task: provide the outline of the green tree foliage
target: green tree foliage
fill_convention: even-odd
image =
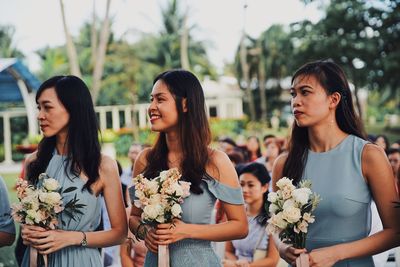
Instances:
[[[0,57],[7,58],[15,57],[19,58],[23,58],[24,56],[22,52],[17,49],[13,43],[14,41],[15,28],[13,26],[5,25],[1,26],[0,24]]]

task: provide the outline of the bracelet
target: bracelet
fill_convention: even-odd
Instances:
[[[146,237],[148,231],[145,223],[141,222],[140,223],[136,229],[135,238],[140,241],[140,240],[144,240]]]

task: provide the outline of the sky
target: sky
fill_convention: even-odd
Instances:
[[[220,72],[225,62],[232,62],[244,27],[251,37],[256,37],[274,23],[287,25],[292,22],[307,19],[315,22],[321,18],[322,13],[318,8],[317,4],[305,5],[298,0],[179,0],[181,5],[188,8],[189,12],[188,25],[197,25],[192,33],[195,40],[205,41],[207,45],[207,51],[212,62]],[[15,26],[14,45],[27,56],[27,64],[35,72],[40,66],[38,57],[34,52],[46,46],[57,46],[65,43],[65,38],[62,23],[59,0],[0,0],[0,25],[11,25]],[[139,39],[142,33],[156,33],[161,27],[161,18],[160,7],[165,6],[168,0],[112,0],[110,14],[114,21],[112,28],[117,38],[124,36],[129,40]],[[67,24],[73,36],[77,35],[84,22],[91,20],[93,7],[92,0],[64,0]],[[104,17],[106,0],[96,0],[96,12],[99,17]],[[246,12],[243,6],[247,3]]]

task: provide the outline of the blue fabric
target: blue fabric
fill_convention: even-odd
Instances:
[[[249,217],[248,215],[249,231],[247,238],[232,241],[232,244],[235,250],[235,254],[238,259],[244,259],[248,261],[248,262],[252,262],[253,260],[254,251],[257,249],[263,250],[267,250],[269,237],[265,230],[265,226],[260,225],[255,217]]]
[[[370,203],[372,198],[371,193],[366,183],[362,173],[361,162],[361,157],[363,149],[367,141],[352,135],[349,135],[337,146],[329,151],[321,153],[316,153],[310,150],[302,179],[310,179],[312,182],[312,190],[321,195],[322,200],[315,211],[315,222],[309,226],[306,244],[307,251],[314,249],[357,240],[367,237],[370,231],[371,225],[371,216]],[[362,267],[374,266],[372,257],[362,257],[364,258],[352,259],[338,262],[335,266],[341,266]]]
[[[8,197],[8,193],[6,185],[2,177],[0,175],[0,232],[3,232],[11,234],[15,234],[15,227],[14,222],[11,216],[11,212],[10,205]]]
[[[78,203],[87,205],[81,210],[84,214],[75,214],[75,220],[63,212],[59,217],[59,229],[70,231],[82,231],[87,232],[94,231],[99,225],[101,217],[101,202],[100,197],[97,197],[86,190],[81,191],[85,183],[83,179],[74,175],[69,170],[69,166],[65,173],[66,158],[63,156],[55,154],[50,161],[46,171],[47,174],[58,181],[64,190],[70,187],[77,187],[77,190],[63,194],[63,200],[64,204],[75,197],[75,193],[79,200]],[[49,267],[63,267],[74,266],[95,267],[102,266],[101,256],[99,251],[97,248],[93,248],[77,246],[70,246],[55,252],[49,255]],[[25,253],[22,265],[24,267],[29,267],[29,249],[27,249]],[[65,225],[61,224],[64,220]]]
[[[203,190],[203,193],[198,195],[191,193],[184,201],[181,205],[183,213],[181,218],[183,222],[190,224],[210,224],[212,214],[216,200],[219,199],[224,202],[236,205],[242,205],[244,202],[241,187],[235,188],[221,183],[206,174],[200,186]],[[190,239],[185,239],[172,244],[169,247],[171,267],[206,266],[221,266],[221,259],[215,254],[210,241]],[[157,267],[158,258],[156,254],[149,252],[146,254],[145,267]],[[134,186],[128,189],[132,200],[137,199],[134,195]]]

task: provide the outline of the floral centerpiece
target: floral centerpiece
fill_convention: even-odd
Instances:
[[[63,203],[62,193],[71,192],[77,189],[76,187],[70,187],[64,190],[60,186],[57,180],[49,177],[45,172],[39,175],[37,186],[29,184],[28,181],[22,179],[18,179],[16,187],[19,203],[13,204],[12,209],[12,216],[15,221],[22,224],[32,225],[42,227],[46,229],[56,229],[59,223],[57,215],[64,211],[65,212],[74,219],[74,213],[84,214],[79,210],[87,205],[83,204],[79,204],[76,196],[67,203]],[[35,249],[31,249],[31,259],[36,259],[37,266],[43,265],[47,266],[47,256],[42,257]]]
[[[134,205],[137,207],[142,209],[141,224],[148,225],[154,227],[160,223],[173,223],[174,218],[181,218],[182,211],[181,204],[183,203],[183,199],[190,195],[190,182],[179,181],[181,175],[176,167],[168,170],[160,172],[160,175],[150,180],[140,174],[133,179],[133,184],[135,188],[135,196]],[[159,267],[169,266],[168,246],[160,245],[158,248],[158,255]]]
[[[296,248],[300,249],[305,248],[306,237],[308,230],[308,226],[316,220],[312,213],[320,202],[320,197],[318,194],[311,192],[311,181],[307,180],[302,180],[297,188],[293,185],[292,180],[286,177],[282,177],[276,184],[279,189],[275,192],[268,193],[268,198],[267,207],[270,217],[268,220],[267,231],[271,234],[279,233],[279,237],[284,243],[291,244]]]

